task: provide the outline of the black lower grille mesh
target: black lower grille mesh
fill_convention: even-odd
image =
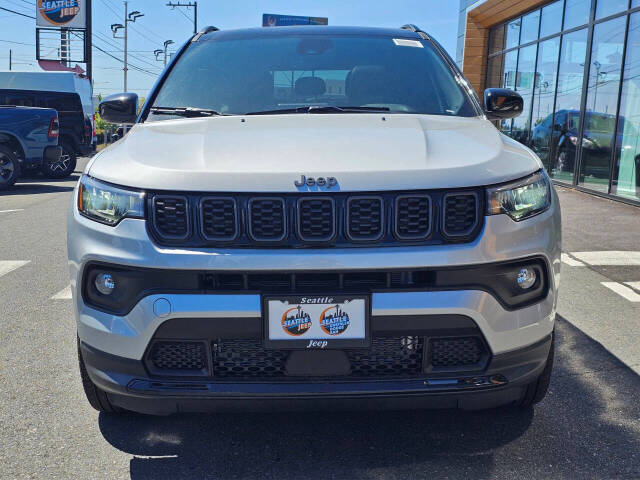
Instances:
[[[156,342],[153,346],[150,353],[151,364],[157,369],[162,370],[200,370],[204,369],[206,365],[205,348],[204,343],[200,342]]]
[[[430,338],[427,345],[423,336],[391,336],[387,337],[374,337],[370,348],[346,350],[351,372],[341,378],[409,378],[422,376],[427,369],[436,368],[440,371],[483,368],[488,358],[488,352],[479,336]],[[212,377],[222,379],[274,379],[286,377],[286,362],[291,351],[266,349],[260,339],[220,339],[210,343],[213,366]],[[211,376],[207,369],[207,350],[205,342],[185,341],[155,341],[145,361],[154,374]]]
[[[429,355],[430,364],[434,367],[453,367],[470,366],[478,364],[482,359],[484,351],[482,343],[478,337],[471,337],[441,338],[434,338],[430,339]]]

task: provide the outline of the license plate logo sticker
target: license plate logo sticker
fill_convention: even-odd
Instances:
[[[287,334],[294,336],[300,336],[307,332],[311,327],[312,323],[309,314],[302,309],[300,305],[288,309],[282,314],[281,321],[282,327]]]
[[[320,320],[319,320],[321,329],[326,333],[332,336],[336,336],[342,334],[348,327],[350,323],[350,319],[348,313],[341,309],[341,305],[334,305],[323,310],[320,316]]]
[[[301,341],[329,339],[334,341],[341,340],[366,340],[366,314],[367,304],[365,298],[359,297],[337,296],[290,296],[288,297],[267,299],[265,306],[266,310],[267,339],[277,341]]]

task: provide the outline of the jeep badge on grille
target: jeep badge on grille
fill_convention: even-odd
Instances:
[[[294,181],[294,184],[297,188],[306,186],[309,187],[314,187],[314,186],[331,188],[337,185],[337,179],[331,176],[327,177],[319,177],[316,179],[312,177],[306,177],[305,175],[301,175],[300,180]]]

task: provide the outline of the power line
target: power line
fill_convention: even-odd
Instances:
[[[0,39],[0,42],[2,42],[14,44],[31,46],[35,46],[35,44],[20,42],[13,41]]]
[[[34,16],[33,16],[13,10],[3,7],[0,7],[0,10],[8,11],[8,12],[28,18],[33,19],[37,18]]]

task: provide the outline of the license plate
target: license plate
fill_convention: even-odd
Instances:
[[[369,297],[362,295],[303,295],[301,296],[270,296],[263,299],[265,326],[265,347],[283,349],[307,349],[354,348],[369,346]]]

